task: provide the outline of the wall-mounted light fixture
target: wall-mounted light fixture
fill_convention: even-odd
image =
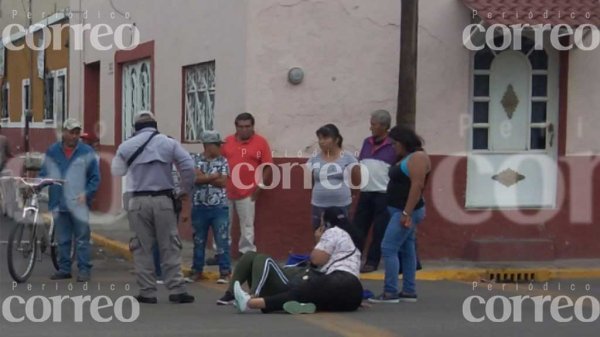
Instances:
[[[300,84],[303,80],[304,76],[304,70],[298,67],[294,67],[289,70],[288,75],[288,80],[291,84],[296,85]]]

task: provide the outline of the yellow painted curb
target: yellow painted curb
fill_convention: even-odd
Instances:
[[[417,272],[415,279],[425,281],[473,281],[490,280],[492,275],[502,278],[510,278],[511,275],[515,275],[528,276],[534,275],[533,279],[537,282],[543,282],[551,280],[580,279],[593,279],[600,278],[600,268],[591,268],[587,269],[581,268],[492,268],[488,269],[478,268],[466,268],[462,269],[425,269]],[[92,240],[105,249],[130,261],[132,260],[132,255],[127,244],[122,242],[110,239],[96,233],[91,233]],[[380,281],[384,281],[384,274],[380,272],[378,273],[369,273],[360,275],[361,280]],[[219,276],[217,272],[204,272],[205,276],[210,280],[217,280]],[[187,267],[182,267],[183,276],[189,276],[191,273],[191,268]]]
[[[128,261],[132,261],[133,257],[128,245],[122,242],[115,240],[110,239],[106,237],[96,233],[91,233],[91,237],[94,243],[102,247],[106,250],[112,253],[120,256]],[[204,274],[208,280],[217,280],[219,277],[218,273],[214,272],[205,272]],[[190,267],[182,267],[182,272],[184,276],[190,276],[192,272]]]

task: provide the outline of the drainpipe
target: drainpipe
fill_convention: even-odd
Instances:
[[[398,99],[396,121],[397,125],[402,125],[410,127],[414,129],[416,116],[416,96],[417,74],[418,36],[418,0],[401,0],[401,7],[400,68],[398,86]]]

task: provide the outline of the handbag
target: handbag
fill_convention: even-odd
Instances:
[[[343,257],[338,259],[331,263],[327,269],[323,271],[319,270],[318,267],[317,267],[312,264],[306,269],[301,278],[302,281],[311,281],[313,282],[326,275],[328,271],[333,265],[350,257],[357,251],[357,250],[356,246],[353,251]]]

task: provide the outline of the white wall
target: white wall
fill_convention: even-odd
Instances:
[[[314,149],[316,141],[315,131],[322,125],[332,122],[338,126],[345,139],[345,147],[349,150],[358,150],[364,138],[369,135],[369,114],[376,109],[387,109],[395,115],[397,100],[397,83],[399,63],[399,42],[400,0],[339,0],[333,1],[251,0],[249,4],[248,29],[247,87],[247,109],[257,117],[257,130],[267,136],[278,156],[298,157],[298,151],[310,152]],[[288,69],[298,66],[305,70],[305,78],[302,84],[295,86],[287,82]]]
[[[569,73],[568,101],[567,144],[567,154],[580,154],[592,152],[599,156],[600,153],[600,136],[598,136],[598,130],[600,130],[600,49],[589,51],[584,51],[576,49],[570,52]]]
[[[432,154],[449,154],[462,153],[466,151],[470,131],[464,128],[464,116],[470,116],[469,103],[470,105],[471,59],[470,53],[462,44],[462,33],[464,29],[470,22],[470,12],[461,1],[451,0],[444,0],[428,1],[420,1],[419,18],[417,92],[416,130],[425,139],[427,151]]]
[[[161,131],[178,139],[181,137],[182,107],[182,67],[197,63],[216,60],[216,80],[215,127],[226,132],[233,131],[233,118],[240,112],[244,111],[245,70],[245,48],[246,8],[245,1],[233,0],[214,1],[210,0],[162,1],[133,0],[115,2],[120,12],[129,12],[132,17],[128,21],[117,13],[114,20],[110,16],[115,10],[110,7],[110,2],[102,0],[82,0],[82,11],[88,11],[88,18],[84,23],[96,24],[103,23],[115,27],[123,23],[135,23],[140,31],[142,43],[153,40],[155,44],[154,85],[154,109]],[[72,115],[81,117],[83,109],[83,64],[101,60],[100,115],[101,121],[107,126],[100,139],[103,144],[114,144],[114,76],[121,76],[108,68],[116,69],[114,62],[115,49],[104,51],[93,50],[88,43],[84,52],[71,51],[71,89],[70,102]],[[72,0],[72,6],[75,10],[79,5],[79,0]],[[71,24],[77,24],[80,17],[74,17]],[[197,150],[197,144],[189,147]],[[127,36],[125,42],[129,41]]]

